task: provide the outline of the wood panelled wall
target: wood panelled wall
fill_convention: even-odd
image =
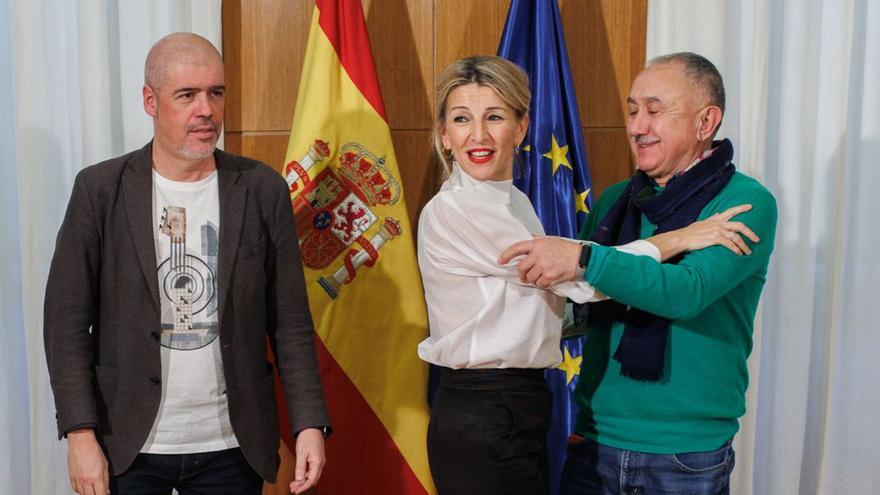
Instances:
[[[363,0],[363,4],[376,65],[413,225],[421,207],[432,196],[437,186],[430,142],[434,78],[450,62],[467,55],[496,53],[510,0]],[[301,72],[314,0],[223,0],[223,48],[227,79],[226,150],[253,157],[280,169],[283,164]],[[624,129],[626,110],[625,99],[632,80],[644,64],[647,0],[560,0],[560,5],[577,95],[595,195],[609,185],[628,177],[633,169]]]

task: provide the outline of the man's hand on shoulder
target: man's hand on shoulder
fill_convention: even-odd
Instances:
[[[502,253],[498,260],[498,264],[506,264],[518,256],[524,256],[517,264],[520,281],[524,283],[530,283],[541,288],[545,288],[575,279],[582,244],[558,237],[544,237],[515,243]]]
[[[86,428],[72,431],[67,434],[68,444],[68,464],[69,478],[72,490],[81,495],[101,495],[109,493],[109,476],[107,460],[95,436],[94,429]]]
[[[294,494],[303,493],[314,486],[320,477],[323,468],[326,462],[323,431],[316,428],[307,428],[299,432],[296,438],[295,453],[296,459],[294,479],[289,486],[290,492]]]

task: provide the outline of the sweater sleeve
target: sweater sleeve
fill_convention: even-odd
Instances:
[[[701,213],[701,219],[736,205],[750,203],[753,207],[751,211],[737,216],[735,220],[743,222],[762,239],[757,244],[747,240],[753,254],[739,256],[722,246],[714,246],[686,254],[678,264],[660,264],[649,258],[635,256],[595,244],[585,278],[596,288],[617,301],[657,315],[676,320],[689,319],[699,314],[708,306],[750,277],[763,277],[773,248],[777,216],[776,201],[770,193],[751,179],[752,187],[739,187],[727,194],[723,193]]]

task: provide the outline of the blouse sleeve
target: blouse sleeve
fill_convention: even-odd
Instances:
[[[520,282],[517,270],[518,257],[504,265],[499,265],[496,260],[504,250],[516,242],[542,234],[532,232],[512,214],[507,205],[501,202],[487,201],[470,194],[462,194],[457,191],[445,191],[438,194],[425,208],[422,212],[419,224],[419,248],[437,269],[460,276],[481,277],[489,276],[503,279],[510,283],[521,285],[532,285]],[[553,292],[579,302],[595,300],[596,290],[585,280],[560,284],[551,288]]]

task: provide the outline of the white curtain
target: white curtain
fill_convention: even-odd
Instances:
[[[734,475],[734,493],[779,495],[880,493],[880,386],[880,328],[874,306],[880,293],[880,250],[876,239],[880,230],[880,170],[876,162],[880,152],[880,2],[867,0],[654,0],[649,3],[647,57],[678,51],[695,51],[715,62],[725,79],[728,109],[719,135],[731,138],[737,150],[735,161],[740,170],[761,180],[777,198],[780,211],[776,245],[756,329],[747,412],[736,440],[737,466]]]
[[[0,340],[0,494],[70,494],[66,471],[66,446],[57,440],[53,405],[43,350],[42,327],[43,294],[55,239],[76,173],[85,166],[139,148],[152,137],[152,122],[142,109],[143,63],[149,47],[163,35],[180,30],[199,33],[221,47],[221,0],[161,1],[119,0],[0,0],[0,228]]]

